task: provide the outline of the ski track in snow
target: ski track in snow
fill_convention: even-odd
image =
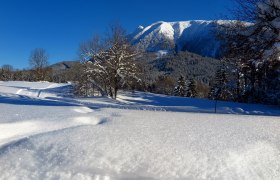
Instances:
[[[252,179],[280,179],[280,109],[272,106],[238,104],[234,103],[219,102],[219,112],[224,114],[213,114],[213,101],[172,97],[137,92],[132,94],[122,92],[117,101],[106,98],[93,98],[73,99],[60,96],[68,85],[43,82],[34,83],[22,82],[0,82],[0,179],[88,179],[101,180],[124,179]],[[260,116],[253,116],[249,114],[262,115]]]

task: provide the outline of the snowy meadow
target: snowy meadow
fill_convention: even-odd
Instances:
[[[42,82],[11,82],[0,82],[0,179],[94,179],[98,180],[125,179],[278,179],[280,175],[280,107],[259,105],[218,102],[218,113],[214,113],[214,101],[200,99],[182,98],[139,92],[121,92],[117,100],[103,97],[87,98],[71,98],[71,85]]]

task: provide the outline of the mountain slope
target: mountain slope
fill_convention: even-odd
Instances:
[[[70,69],[74,67],[72,66],[74,66],[79,62],[77,61],[62,61],[55,64],[51,64],[53,65],[49,66],[53,71],[60,71]]]
[[[195,21],[164,22],[160,21],[152,24],[152,25],[145,27],[139,26],[134,33],[130,34],[130,39],[132,43],[147,51],[169,50],[188,51],[199,54],[203,56],[215,57],[216,59],[220,54],[220,50],[221,42],[216,39],[216,34],[218,26],[231,23],[233,21],[209,21],[197,20]]]

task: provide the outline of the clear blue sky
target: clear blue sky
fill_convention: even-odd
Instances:
[[[29,68],[28,60],[31,50],[38,47],[46,49],[50,57],[49,61],[51,64],[63,60],[75,60],[78,56],[77,54],[80,43],[88,39],[95,33],[104,34],[107,30],[110,23],[118,22],[130,32],[140,25],[146,26],[157,21],[203,20],[220,19],[222,14],[228,14],[227,10],[232,4],[231,0],[143,0],[139,1],[127,0],[0,0],[0,67],[4,64],[10,64],[17,68]]]

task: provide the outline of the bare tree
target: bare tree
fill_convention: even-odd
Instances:
[[[117,25],[113,25],[115,26],[111,26],[110,33],[106,39],[102,40],[98,37],[93,38],[93,40],[87,43],[83,43],[80,48],[81,58],[83,62],[85,68],[83,73],[90,77],[89,79],[99,91],[103,95],[109,95],[116,99],[118,90],[126,85],[127,86],[131,85],[133,80],[137,79],[137,74],[136,57],[138,53],[134,47],[128,42],[126,33],[124,29]]]
[[[96,89],[100,92],[102,96],[104,96],[108,95],[107,90],[107,78],[108,76],[103,72],[102,71],[96,72],[97,68],[96,66],[95,68],[96,63],[92,63],[92,57],[101,52],[105,51],[105,44],[104,40],[102,40],[100,36],[96,34],[93,38],[88,41],[84,42],[80,44],[79,54],[80,60],[80,78],[77,78],[76,81],[77,87],[77,91],[79,95],[85,95],[87,96],[94,95],[94,89]]]
[[[29,63],[32,68],[35,72],[36,76],[36,80],[45,80],[46,74],[45,68],[48,66],[48,56],[45,49],[41,48],[37,48],[32,51],[30,56]]]
[[[82,63],[86,62],[95,54],[99,52],[104,49],[104,43],[100,36],[97,33],[96,35],[95,35],[88,41],[84,42],[80,44],[79,55],[80,59]]]
[[[128,84],[130,83],[132,79],[137,79],[137,68],[135,59],[138,54],[138,53],[134,47],[129,43],[126,37],[127,37],[125,30],[120,26],[116,25],[111,27],[111,35],[110,35],[108,40],[107,40],[109,48],[102,56],[104,56],[106,60],[105,63],[106,63],[107,71],[109,75],[108,77],[109,83],[109,91],[112,97],[115,98],[117,97],[117,92],[124,84]]]
[[[257,13],[258,5],[259,3],[263,3],[267,0],[231,0],[236,4],[235,8],[234,8],[231,10],[233,14],[237,20],[244,21],[255,22],[257,17]]]

